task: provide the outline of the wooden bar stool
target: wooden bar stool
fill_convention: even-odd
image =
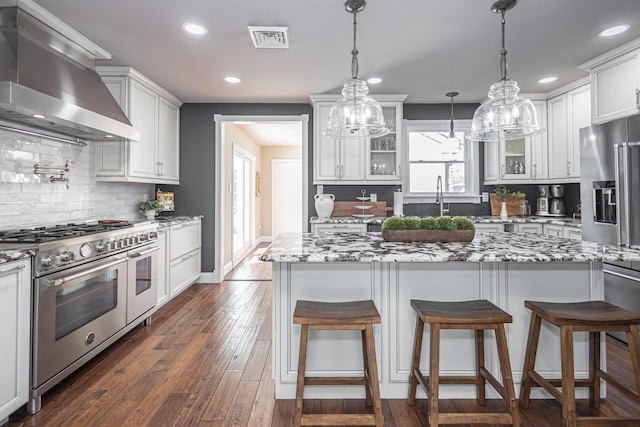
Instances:
[[[415,403],[417,383],[420,383],[427,395],[429,412],[429,426],[433,427],[442,424],[508,424],[519,426],[519,416],[507,346],[504,324],[513,322],[510,315],[486,300],[480,300],[456,302],[442,302],[419,300],[411,300],[411,305],[417,314],[416,326],[408,402],[412,407]],[[476,376],[439,376],[440,334],[441,329],[468,329],[475,330],[476,356]],[[485,404],[485,390],[486,380],[502,395],[508,413],[440,413],[438,401],[440,384],[475,384],[477,388],[477,398],[481,406]],[[484,330],[495,330],[503,385],[484,367]],[[424,328],[425,323],[430,324],[430,361],[429,376],[424,376],[419,368]]]
[[[293,317],[293,324],[302,324],[301,331],[296,394],[296,404],[294,418],[294,426],[307,425],[374,425],[379,427],[383,426],[383,420],[374,343],[373,325],[381,322],[379,313],[372,300],[333,303],[298,300],[296,304]],[[309,330],[361,330],[364,367],[364,377],[305,377],[306,359]],[[373,406],[373,414],[303,414],[303,390],[305,385],[361,385],[365,387],[366,402],[367,406]]]
[[[617,388],[636,402],[640,402],[640,339],[638,328],[640,321],[640,315],[603,301],[560,303],[525,301],[525,305],[532,313],[525,357],[520,394],[520,401],[523,408],[528,408],[531,387],[542,387],[562,404],[563,426],[570,427],[577,426],[611,426],[615,425],[634,426],[640,425],[640,418],[576,417],[575,387],[589,387],[589,405],[598,409],[600,402],[600,379]],[[625,331],[627,336],[636,390],[631,390],[616,381],[600,368],[600,333],[608,331]],[[562,379],[545,379],[534,369],[542,319],[560,328],[561,362]],[[574,369],[573,332],[589,332],[589,379],[575,379]],[[561,393],[557,387],[563,388]]]

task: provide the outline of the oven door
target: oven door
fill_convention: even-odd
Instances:
[[[36,299],[34,303],[34,354],[37,359],[34,368],[33,376],[34,386],[38,387],[121,329],[126,326],[126,303],[127,259],[125,254],[121,254],[39,278],[35,280]]]
[[[148,245],[129,252],[128,275],[127,306],[127,324],[131,323],[155,307],[157,300],[157,283],[158,255],[159,247],[154,245]]]

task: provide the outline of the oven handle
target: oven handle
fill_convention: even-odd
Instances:
[[[127,258],[124,258],[104,264],[82,271],[78,273],[67,276],[63,278],[54,280],[42,279],[47,284],[48,287],[57,287],[62,285],[66,283],[84,276],[109,268],[122,263],[127,262]]]
[[[159,250],[159,247],[155,247],[142,251],[130,254],[129,257],[130,258],[136,258]]]
[[[605,270],[607,269],[603,270],[605,274],[609,274],[622,278],[636,282],[640,282],[640,280],[639,278],[624,274],[619,273],[609,270]]]

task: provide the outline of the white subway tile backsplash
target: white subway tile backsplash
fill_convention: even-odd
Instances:
[[[21,135],[10,131],[0,131],[0,229],[7,229],[32,226],[39,224],[51,224],[82,220],[115,219],[135,220],[141,218],[137,207],[139,202],[151,196],[154,190],[154,184],[105,183],[95,181],[95,163],[94,159],[95,147],[90,143],[85,147],[62,143],[42,138]],[[66,160],[70,161],[69,190],[64,183],[49,183],[49,175],[38,175],[33,173],[34,164],[62,166]]]

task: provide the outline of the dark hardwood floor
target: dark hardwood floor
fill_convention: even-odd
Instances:
[[[159,310],[148,327],[137,327],[108,349],[44,395],[42,411],[31,417],[22,409],[11,416],[8,426],[268,426],[287,426],[291,424],[294,400],[275,400],[273,382],[271,378],[271,264],[258,262],[256,255],[251,255],[219,284],[196,284]],[[427,426],[425,400],[419,400],[415,407],[408,407],[406,399],[386,399],[382,402],[386,426]],[[522,425],[534,427],[561,426],[561,407],[554,400],[533,400],[530,410],[522,411]],[[599,411],[590,410],[586,401],[579,401],[578,410],[581,414],[604,415],[640,415],[640,406],[609,387],[608,394]],[[632,381],[626,345],[608,337],[606,355],[610,372],[622,382]],[[305,403],[311,411],[323,412],[339,410],[366,411],[364,400],[312,400]],[[484,409],[470,400],[446,400],[441,403],[441,410],[480,411],[501,410],[501,402],[490,400]]]

